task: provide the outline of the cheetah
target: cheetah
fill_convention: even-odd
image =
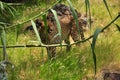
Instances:
[[[63,4],[58,4],[56,5],[52,8],[52,9],[56,11],[58,19],[60,23],[61,27],[61,32],[62,36],[57,35],[57,36],[55,35],[59,33],[58,32],[56,22],[54,18],[54,16],[52,12],[50,11],[52,10],[49,10],[47,16],[46,14],[47,18],[47,29],[45,28],[43,20],[37,19],[34,21],[38,30],[40,36],[42,41],[42,43],[47,44],[59,44],[63,41],[67,44],[69,45],[66,47],[66,51],[69,51],[71,47],[69,44],[70,44],[69,37],[71,36],[73,40],[74,42],[75,40],[75,42],[80,40],[80,35],[82,40],[84,37],[83,26],[86,26],[87,25],[87,21],[81,18],[81,14],[77,12],[77,9],[76,12],[78,16],[79,27],[81,31],[80,30],[80,34],[79,36],[78,32],[75,22],[74,18],[71,11],[69,7]],[[51,58],[55,57],[56,51],[56,47],[52,47],[54,46],[50,47],[46,47],[47,51],[48,54],[50,58]],[[28,26],[27,26],[25,30],[33,30],[32,25]]]

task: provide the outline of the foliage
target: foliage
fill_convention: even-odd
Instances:
[[[17,55],[12,54],[12,50],[8,51],[13,55],[10,56],[10,60],[15,63],[16,67],[16,69],[15,74],[11,74],[11,76],[8,76],[13,80],[19,79],[23,80],[23,79],[27,80],[32,79],[36,79],[34,78],[36,77],[32,78],[34,74],[38,71],[38,74],[36,74],[37,78],[36,80],[39,79],[47,80],[49,76],[49,78],[50,80],[54,80],[69,79],[73,80],[82,79],[82,77],[90,71],[90,70],[87,69],[93,69],[89,67],[92,65],[91,55],[89,58],[90,52],[90,47],[87,52],[86,50],[88,47],[87,45],[86,47],[82,48],[82,50],[76,49],[72,51],[68,54],[67,53],[62,51],[55,60],[50,60],[46,61],[43,55],[37,54],[39,56],[35,56],[34,53],[39,53],[37,52],[45,53],[45,51],[41,49],[37,49],[41,51],[36,52],[36,50],[34,51],[31,47],[29,51],[25,50],[22,52],[21,53],[21,49],[17,50],[15,50],[15,52]],[[7,3],[0,2],[0,17],[2,17],[1,19],[0,20],[0,36],[3,47],[3,60],[6,60],[6,44],[13,41],[14,44],[17,43],[12,40],[9,40],[7,39],[8,42],[6,43],[6,38],[5,30],[9,28],[7,28],[5,26],[11,25],[8,23],[10,23],[13,18],[13,17],[17,17],[15,14],[18,9],[18,12],[21,12],[21,16],[23,12],[22,11],[23,9],[28,8],[29,8],[30,5],[32,9],[36,9],[36,7],[35,6],[31,6],[32,2],[28,0],[29,3],[21,6],[20,7],[24,7],[24,8],[19,10],[19,7],[20,6],[15,7],[7,4]],[[112,21],[106,27],[105,25],[103,29],[96,29],[94,32],[94,29],[96,26],[93,28],[92,27],[90,28],[93,29],[94,35],[92,35],[93,39],[92,44],[91,43],[93,57],[94,63],[95,68],[94,69],[96,74],[96,67],[100,67],[100,63],[97,63],[97,60],[101,60],[100,59],[101,54],[106,52],[107,54],[110,50],[108,49],[111,48],[113,46],[109,46],[107,43],[109,43],[109,41],[107,41],[101,44],[101,46],[99,41],[96,42],[97,37],[98,39],[98,34],[106,29],[112,24],[114,23],[114,24],[120,32],[119,22],[115,21],[120,18],[120,14],[119,14],[117,19],[115,20],[112,19],[112,17],[111,17]],[[29,20],[25,21],[27,18],[24,16],[22,21],[24,22],[22,23],[17,22],[19,26],[24,23],[31,21],[31,22],[36,33],[38,39],[41,44],[40,36],[39,38],[39,36],[34,22],[32,21],[36,18],[40,16],[36,16],[36,15],[40,15],[40,13],[37,14],[36,13],[34,18],[29,17],[28,19]],[[88,14],[89,12],[90,26],[91,26],[91,13],[92,9],[94,11],[91,6],[90,3],[94,3],[94,2],[87,0],[85,0],[86,8],[86,14],[88,10]],[[110,10],[106,1],[107,0],[103,0],[103,1],[110,16],[113,16],[111,12],[110,14]],[[76,20],[77,18],[77,17],[74,12],[75,12],[73,6],[71,6],[71,4],[70,0],[68,0],[70,8],[71,8],[75,18]],[[55,16],[59,33],[59,35],[61,31],[59,22],[58,21],[56,15]],[[106,61],[109,61],[109,59],[107,59],[108,54],[104,55],[101,56],[104,57],[105,57]],[[36,0],[36,3],[41,2],[41,4],[44,4],[45,2],[42,3],[41,1],[42,0]],[[8,35],[10,39],[11,38],[10,35],[11,36],[15,33],[12,32]],[[104,52],[100,51],[100,54],[96,54],[94,53],[99,53],[99,45],[100,47],[100,49]],[[17,30],[20,32],[21,29],[16,26]],[[25,40],[21,40],[22,44],[26,41]],[[107,48],[107,49],[103,49],[106,48],[104,45],[107,44]],[[102,19],[104,19],[104,16],[106,15],[102,15]],[[100,16],[96,17],[100,19],[101,15],[99,15]],[[25,78],[25,75],[30,76]],[[5,74],[7,77],[7,74],[5,70]],[[38,3],[37,7],[39,7],[40,6]],[[99,14],[103,14],[101,9],[101,13]],[[15,39],[15,36],[11,37]],[[25,53],[31,53],[29,54],[23,54]],[[42,5],[42,9],[44,6],[45,5]],[[114,36],[117,36],[118,38],[118,34]],[[9,27],[12,28],[13,28],[14,24],[12,27]],[[20,38],[23,39],[23,36]],[[19,43],[19,39],[18,37],[18,41]],[[22,68],[23,70],[19,69]],[[53,13],[55,13],[54,10]],[[17,35],[19,34],[17,33],[16,33]],[[118,44],[115,45],[118,46]],[[105,47],[102,47],[103,45]],[[5,66],[4,66],[5,68],[7,67]],[[3,70],[5,69],[3,68],[2,68]],[[32,1],[34,2],[35,0]],[[77,19],[76,21],[77,24]],[[43,57],[38,57],[41,56]],[[45,61],[47,62],[42,62]],[[71,0],[73,1],[75,0]],[[74,3],[73,5],[75,5]],[[43,13],[42,15],[44,15]],[[5,16],[3,17],[1,16]],[[119,42],[115,42],[117,43]],[[21,58],[22,56],[22,60]],[[7,13],[9,14],[6,14]],[[109,20],[108,21],[109,23]],[[101,40],[102,42],[102,39]],[[32,51],[34,52],[31,52]],[[84,54],[85,53],[87,54]],[[13,57],[15,58],[12,58]],[[23,60],[24,59],[26,60]],[[23,65],[24,64],[26,65]],[[32,71],[33,70],[35,71]],[[84,73],[81,73],[82,72]],[[21,76],[18,76],[19,75]]]
[[[15,15],[14,16],[15,9],[11,6],[10,6],[5,3],[0,1],[0,18],[1,16],[0,22],[8,24],[10,23],[10,19],[11,21]],[[3,16],[4,16],[4,17],[3,18]],[[1,25],[1,24],[0,23],[0,25]]]

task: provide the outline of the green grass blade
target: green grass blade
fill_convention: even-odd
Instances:
[[[78,18],[77,14],[74,8],[73,7],[72,2],[71,4],[70,0],[67,0],[67,1],[72,12],[72,14],[75,20],[77,29],[78,31],[79,36],[80,35],[80,31],[81,31],[79,27]]]
[[[51,9],[52,12],[55,18],[55,19],[57,26],[58,34],[55,35],[54,38],[58,36],[60,36],[62,39],[62,35],[61,32],[62,34],[61,30],[61,26],[59,20],[57,16],[57,14],[55,10]]]
[[[91,28],[91,21],[92,23],[91,16],[90,8],[90,4],[89,0],[85,0],[86,10],[86,16],[89,11],[89,20],[90,30]]]
[[[44,23],[46,34],[46,36],[48,36],[48,32],[46,31],[48,31],[47,20],[46,14],[45,14],[42,16]]]
[[[106,0],[103,0],[104,3],[110,16],[112,19],[112,15],[111,14],[108,6]]]
[[[13,7],[8,5],[8,4],[1,2],[0,3],[0,8],[1,12],[4,10],[8,12],[13,16],[15,16],[14,13],[16,11],[14,7],[13,9]]]
[[[88,0],[85,0],[85,4],[86,10],[86,14],[87,16],[88,8]]]
[[[1,41],[3,48],[3,60],[6,60],[7,58],[6,45],[6,35],[5,31],[3,27],[0,27],[1,31],[0,29],[1,34],[0,32]]]
[[[95,74],[96,74],[97,64],[96,63],[96,59],[95,48],[96,40],[98,36],[98,35],[101,31],[101,29],[97,28],[95,32],[94,33],[92,43],[91,45],[93,57],[94,63]]]
[[[48,28],[47,23],[47,18],[45,13],[42,17],[44,22],[45,28],[46,32]]]
[[[42,45],[44,44],[41,42],[41,39],[39,35],[38,31],[36,27],[36,25],[32,19],[31,21],[32,25],[36,35],[41,46]]]
[[[14,16],[15,16],[13,11],[12,11],[10,7],[7,8],[11,15]]]
[[[58,35],[62,38],[61,30],[61,26],[59,20],[57,16],[57,14],[55,10],[51,9],[52,12],[55,18],[56,23],[58,31]]]
[[[19,25],[15,27],[15,29],[16,41],[18,40],[19,35],[22,30],[21,25]]]
[[[4,10],[4,6],[2,2],[0,2],[0,6],[1,10]]]
[[[58,32],[59,33],[55,35],[53,39],[58,36],[60,37],[60,45],[62,45],[62,34],[61,26],[59,20],[57,16],[57,14],[55,10],[51,9],[52,12],[54,16],[56,23]],[[60,51],[62,51],[62,46],[60,47]]]
[[[46,14],[43,14],[42,17],[44,22],[46,34],[46,40],[47,42],[45,43],[48,43],[47,36],[48,38],[48,32],[47,19]],[[50,51],[47,52],[48,55],[47,55],[50,60],[50,54],[51,56]],[[43,53],[42,52],[42,54],[43,54]]]
[[[17,12],[15,8],[11,6],[8,7],[12,10],[10,11]]]

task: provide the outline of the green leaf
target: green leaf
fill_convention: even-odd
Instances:
[[[47,23],[47,19],[46,14],[43,14],[42,18],[43,18],[45,28],[46,34],[47,37],[48,35],[48,31],[47,33],[48,28]]]
[[[48,31],[47,20],[46,14],[43,14],[42,18],[43,18],[45,28],[46,34],[46,41],[48,41],[47,39],[48,35]],[[51,54],[48,50],[47,54],[49,55],[47,55],[50,60],[50,56]],[[45,42],[47,43],[49,42]],[[42,54],[43,54],[43,53],[42,52]]]
[[[43,45],[43,42],[42,44],[41,39],[39,35],[38,31],[36,27],[36,25],[32,19],[31,22],[34,30],[39,42],[40,42],[40,45]]]
[[[6,45],[6,35],[5,31],[3,27],[0,27],[1,30],[0,31],[1,42],[3,47],[3,60],[7,59],[7,58]]]
[[[13,12],[9,6],[8,8],[7,8],[12,16],[15,16]]]
[[[103,0],[104,3],[110,16],[112,19],[112,15],[111,14],[108,6],[106,0]]]
[[[1,10],[4,10],[4,6],[2,2],[0,2],[0,6]]]
[[[85,0],[86,12],[87,15],[89,4],[89,0]]]
[[[55,10],[51,9],[52,12],[54,16],[56,23],[58,32],[53,38],[53,39],[58,36],[59,36],[61,40],[60,45],[62,45],[62,36],[61,26],[59,20],[57,16],[57,14]],[[60,51],[62,51],[62,46],[60,47]]]
[[[101,29],[97,28],[94,33],[92,43],[91,45],[93,57],[94,64],[95,74],[96,74],[97,65],[96,62],[96,57],[95,50],[95,46],[98,35],[101,31]]]
[[[80,35],[80,31],[81,31],[79,27],[78,18],[77,14],[71,2],[69,1],[71,0],[67,0],[67,1],[72,12],[72,14],[75,20],[77,29],[78,31],[79,36]]]
[[[89,0],[85,0],[86,10],[86,16],[88,11],[89,11],[89,19],[90,29],[91,27],[91,21],[92,23],[91,19],[91,15],[90,8],[90,4]]]
[[[58,32],[58,35],[62,38],[61,30],[61,26],[59,20],[57,16],[57,14],[55,10],[51,9],[52,12],[55,18],[56,23]]]
[[[22,29],[20,25],[19,25],[15,27],[15,31],[16,37],[16,42],[18,39],[18,37]]]

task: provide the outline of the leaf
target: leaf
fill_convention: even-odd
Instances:
[[[16,42],[18,39],[18,37],[21,31],[22,30],[20,25],[19,25],[15,27],[15,31],[16,37]]]
[[[61,26],[57,16],[57,14],[55,10],[51,9],[52,12],[55,18],[56,24],[57,25],[58,35],[62,38],[61,30]]]
[[[51,9],[52,12],[54,16],[56,23],[58,32],[53,38],[53,39],[58,36],[60,37],[60,45],[62,45],[62,36],[61,26],[59,20],[57,16],[57,14],[55,10]],[[60,47],[60,51],[62,51],[62,46]]]
[[[106,0],[103,0],[104,3],[110,16],[112,19],[112,15],[111,14],[108,6]]]
[[[11,6],[8,5],[11,10],[15,12],[17,12],[15,8]]]
[[[7,59],[7,58],[6,45],[6,35],[5,31],[3,27],[0,27],[1,31],[0,35],[1,39],[1,41],[3,48],[3,60]]]
[[[79,36],[80,35],[80,31],[81,31],[79,27],[78,18],[77,14],[74,8],[73,7],[72,2],[71,4],[70,0],[67,0],[70,8],[72,12],[72,14],[75,20],[77,29],[78,31]]]
[[[42,14],[44,15],[42,17],[44,22],[46,34],[45,37],[46,35],[46,41],[48,41],[47,39],[48,35],[48,31],[47,20],[46,14]],[[47,55],[50,60],[50,55],[51,55],[50,51],[47,52],[48,55]],[[49,42],[45,42],[47,43]],[[42,54],[43,56],[43,53]]]
[[[48,28],[47,23],[47,19],[46,14],[43,14],[42,18],[43,16],[43,18],[44,23],[45,27],[46,32]]]
[[[39,35],[38,31],[36,27],[36,25],[32,19],[31,22],[34,30],[39,42],[40,42],[40,45],[43,45],[43,42],[42,44],[41,39]]]
[[[7,8],[12,16],[15,16],[13,12],[9,6],[8,8]]]
[[[94,64],[95,72],[96,75],[97,64],[96,63],[96,57],[95,50],[95,46],[98,35],[101,31],[101,29],[97,28],[94,33],[92,43],[91,45],[93,57]]]
[[[86,10],[86,16],[88,11],[89,11],[89,18],[90,30],[91,28],[91,21],[92,23],[91,16],[90,8],[90,4],[89,0],[85,0]]]
[[[44,26],[45,26],[46,36],[48,36],[48,26],[47,26],[47,17],[46,17],[46,14],[43,14],[42,18],[43,18],[43,21],[44,21]],[[46,39],[48,39],[46,38]],[[48,41],[48,40],[47,41]]]
[[[13,12],[17,12],[16,11],[14,7],[7,4],[8,3],[0,2],[0,11],[10,15],[15,16],[15,13]]]
[[[58,36],[60,36],[62,39],[62,35],[61,32],[62,34],[61,30],[61,26],[59,20],[57,16],[57,14],[55,10],[51,9],[52,12],[55,18],[56,23],[58,32],[59,33],[55,35],[53,39]]]
[[[4,7],[2,2],[0,2],[0,6],[1,10],[4,10]]]
[[[88,0],[85,0],[86,11],[86,15],[88,11],[89,1]]]

